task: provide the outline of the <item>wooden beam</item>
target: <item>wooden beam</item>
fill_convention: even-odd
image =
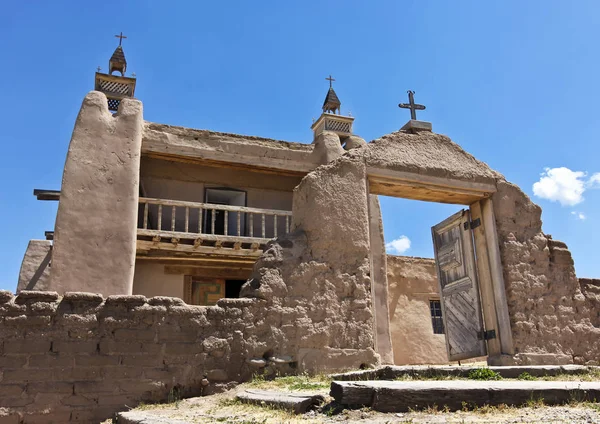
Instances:
[[[501,354],[500,334],[497,323],[497,316],[496,312],[488,252],[485,225],[479,225],[473,231],[473,236],[475,243],[477,271],[482,303],[484,326],[485,331],[495,330],[496,334],[496,338],[487,340],[487,346],[488,356],[497,356]],[[470,206],[471,214],[471,221],[479,220],[483,221],[481,206],[480,202],[475,202]]]
[[[481,202],[483,222],[486,230],[485,234],[488,251],[494,296],[499,329],[502,353],[512,355],[514,352],[513,340],[503,275],[503,270],[499,247],[499,243],[493,206],[492,199],[486,199]]]
[[[444,203],[469,205],[481,199],[489,197],[496,191],[495,184],[474,182],[445,178],[435,177],[414,173],[369,167],[367,171],[368,175],[370,193],[410,199]]]
[[[168,241],[166,243],[142,240],[137,240],[136,252],[138,256],[143,255],[147,255],[153,252],[169,252],[178,253],[183,256],[198,255],[196,256],[211,255],[229,257],[253,257],[258,258],[262,253],[262,251],[258,250],[241,249],[237,250],[222,247],[218,248],[207,246],[198,246],[183,244],[174,245]]]
[[[60,190],[52,190],[38,189],[34,189],[33,192],[34,196],[36,196],[37,200],[52,201],[58,201],[60,197]]]

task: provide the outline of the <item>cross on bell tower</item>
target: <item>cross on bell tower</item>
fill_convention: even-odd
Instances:
[[[109,69],[108,73],[101,73],[99,66],[95,76],[95,90],[103,92],[107,97],[109,110],[117,111],[121,100],[128,97],[133,98],[136,84],[136,79],[134,76],[130,77],[125,76],[127,64],[122,46],[122,40],[128,38],[122,32],[114,37],[119,38],[119,43],[109,60]],[[115,71],[122,75],[112,75]]]
[[[330,74],[329,77],[325,78],[329,83],[329,89],[326,95],[322,108],[323,113],[321,115],[313,124],[311,128],[314,132],[314,140],[324,131],[330,131],[334,132],[340,136],[340,140],[352,134],[352,126],[354,119],[353,117],[341,115],[341,103],[332,85],[335,80]]]

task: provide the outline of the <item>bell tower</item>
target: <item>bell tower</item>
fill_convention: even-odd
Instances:
[[[336,80],[330,76],[325,79],[329,81],[330,86],[322,107],[323,112],[319,118],[314,122],[311,128],[314,132],[314,140],[324,131],[331,131],[337,134],[341,140],[346,137],[352,135],[352,126],[354,118],[350,116],[345,116],[341,115],[341,103],[337,95],[332,86],[332,82]]]
[[[122,46],[122,40],[127,37],[121,34],[114,36],[120,39],[119,44],[112,55],[109,61],[109,70],[108,74],[100,73],[100,66],[95,74],[95,90],[104,93],[108,100],[108,108],[112,111],[117,111],[120,103],[123,98],[133,98],[136,84],[136,77],[126,77],[125,75],[127,64]],[[112,75],[115,71],[120,73],[120,75]]]

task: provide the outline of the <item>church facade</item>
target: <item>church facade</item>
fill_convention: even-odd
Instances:
[[[90,292],[110,296],[177,297],[192,305],[218,308],[220,299],[247,298],[266,302],[263,319],[273,319],[272,326],[260,330],[265,352],[248,352],[248,361],[262,355],[291,358],[302,365],[300,370],[328,370],[383,363],[424,363],[452,361],[485,356],[492,364],[598,363],[600,347],[599,299],[595,283],[578,281],[568,248],[541,231],[541,210],[522,191],[446,137],[432,132],[430,124],[412,118],[401,130],[368,143],[352,133],[353,117],[341,115],[341,103],[330,82],[321,116],[313,124],[314,137],[312,145],[179,127],[144,121],[142,103],[133,98],[137,79],[125,76],[126,62],[121,44],[110,59],[108,74],[96,73],[96,87],[84,99],[70,142],[60,191],[35,190],[39,199],[60,201],[55,227],[46,240],[31,240],[23,261],[17,291]],[[406,332],[393,320],[402,320],[402,312],[390,294],[390,287],[399,288],[386,254],[378,195],[462,205],[466,208],[431,229],[437,259],[422,281],[435,282],[421,303],[430,307],[412,311],[415,322],[426,321],[435,355],[430,358],[418,345],[407,349]],[[410,268],[418,261],[392,259],[395,269]],[[411,113],[418,108],[410,94]]]

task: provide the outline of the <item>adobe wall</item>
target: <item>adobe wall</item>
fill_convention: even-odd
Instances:
[[[513,334],[516,362],[526,364],[563,363],[598,364],[600,360],[600,331],[598,295],[597,285],[583,280],[583,284],[576,278],[573,259],[565,244],[542,232],[541,208],[533,203],[517,186],[499,178],[497,185],[498,191],[493,198],[510,319]]]
[[[448,359],[444,334],[434,334],[432,325],[429,300],[440,300],[435,263],[435,259],[387,255],[387,276],[389,292],[390,324],[395,365],[421,364],[448,364]]]
[[[167,274],[164,269],[166,265],[162,264],[137,260],[136,262],[133,286],[133,295],[140,294],[148,297],[159,296],[176,297],[182,299],[184,298],[184,274]]]
[[[3,370],[0,385],[0,407],[9,408],[9,414],[28,415],[26,422],[71,421],[94,422],[140,402],[164,401],[174,388],[183,396],[206,394],[247,379],[255,372],[270,376],[278,374],[330,372],[376,365],[381,359],[374,349],[374,326],[369,257],[369,230],[365,165],[346,160],[322,167],[305,177],[294,192],[294,232],[269,243],[255,266],[250,280],[243,286],[240,299],[221,299],[214,307],[188,306],[176,298],[133,296],[110,296],[104,300],[100,295],[85,293],[68,293],[62,298],[51,292],[23,292],[15,298],[9,292],[0,292],[0,364]],[[352,214],[348,214],[347,204],[353,204]]]

